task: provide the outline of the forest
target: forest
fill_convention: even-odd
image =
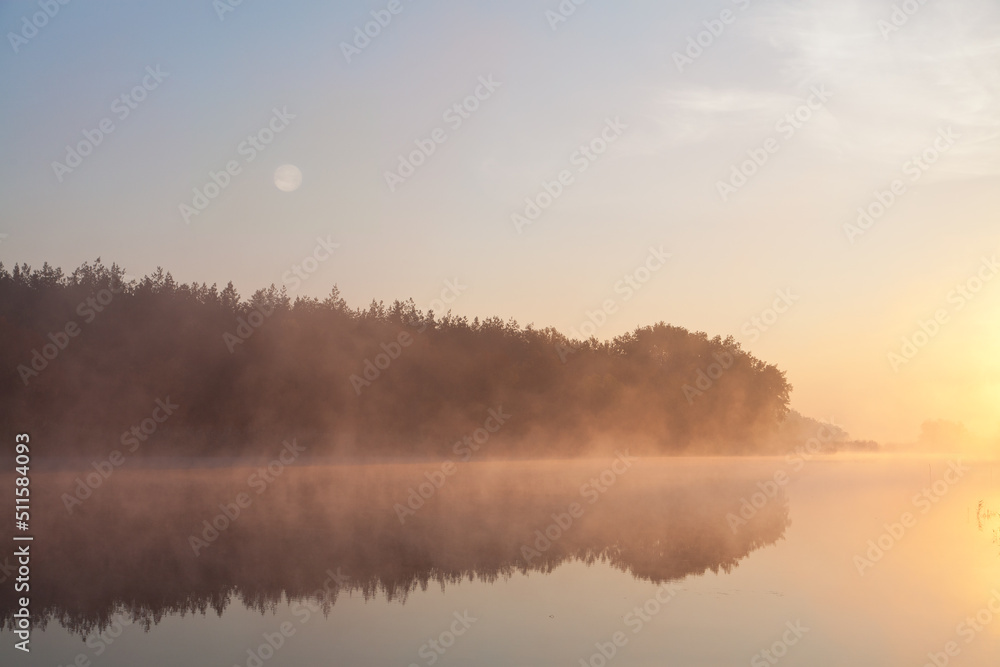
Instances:
[[[788,410],[791,388],[784,372],[748,353],[734,340],[659,322],[607,340],[572,340],[558,331],[494,317],[472,318],[417,310],[412,299],[350,308],[335,285],[325,299],[298,297],[293,301],[273,284],[242,299],[232,285],[180,284],[161,269],[140,279],[127,279],[123,268],[97,260],[67,273],[46,263],[40,270],[24,264],[0,268],[0,369],[0,420],[6,433],[30,432],[37,455],[53,457],[104,456],[113,450],[135,457],[204,457],[267,456],[291,438],[308,448],[309,456],[352,459],[421,458],[544,458],[582,455],[627,446],[640,454],[731,454],[785,451],[781,430],[794,417],[799,428],[803,418]]]

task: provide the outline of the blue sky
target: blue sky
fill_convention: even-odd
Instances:
[[[337,282],[352,305],[412,296],[425,309],[451,279],[467,287],[450,306],[461,315],[498,315],[567,331],[582,324],[644,262],[651,246],[671,252],[671,260],[598,328],[603,339],[658,320],[739,339],[749,350],[789,371],[795,408],[836,421],[863,438],[912,439],[924,418],[962,420],[984,436],[998,433],[994,410],[1000,395],[1000,280],[986,284],[959,313],[947,297],[1000,248],[996,222],[1000,135],[1000,8],[982,0],[912,3],[913,15],[895,14],[892,2],[658,2],[589,0],[552,28],[560,2],[443,2],[400,0],[390,21],[348,62],[342,46],[390,2],[275,3],[247,0],[221,15],[211,0],[182,2],[68,2],[23,41],[23,20],[43,11],[38,2],[2,2],[0,165],[0,260],[74,267],[99,255],[139,276],[162,265],[182,281],[234,282],[244,295],[275,282],[310,254],[321,236],[341,245],[293,294],[322,296]],[[940,307],[954,315],[913,359],[894,368],[888,356]],[[439,128],[447,139],[392,191],[384,175]],[[189,224],[179,210],[233,159],[240,171]],[[107,118],[115,127],[61,182],[52,166]],[[511,220],[566,170],[573,179],[533,223],[518,230]],[[906,189],[862,235],[847,229],[897,179]],[[241,142],[267,128],[275,109],[295,117],[249,162]],[[718,186],[767,145],[778,148],[724,202]],[[158,67],[166,76],[122,120],[112,106]],[[498,84],[456,128],[444,112],[474,96],[482,76]],[[791,290],[798,299],[764,331],[748,335],[780,290]],[[596,159],[580,158],[580,147],[600,140],[609,119],[623,129]],[[284,164],[302,170],[302,186],[290,193],[275,188],[274,171]],[[935,161],[914,172],[912,160],[927,151]]]

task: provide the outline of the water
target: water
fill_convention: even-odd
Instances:
[[[1000,484],[989,464],[906,458],[740,459],[609,459],[461,464],[449,475],[437,464],[295,467],[270,478],[253,468],[182,470],[118,470],[69,514],[62,499],[80,472],[34,473],[31,609],[37,618],[29,656],[15,650],[11,631],[0,632],[0,662],[5,665],[498,665],[810,665],[996,665],[1000,656]],[[4,582],[1,613],[9,624],[14,608],[10,579]],[[412,512],[404,510],[410,490],[430,496]],[[246,505],[235,520],[221,519],[220,503],[232,514],[240,499]],[[214,534],[202,522],[214,520],[223,529]]]

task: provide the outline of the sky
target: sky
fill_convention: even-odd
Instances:
[[[0,80],[0,261],[73,268],[98,256],[139,277],[161,266],[181,282],[234,283],[243,296],[273,283],[295,296],[325,296],[336,283],[351,306],[412,297],[420,308],[590,333],[604,340],[659,321],[727,337],[788,373],[795,410],[842,425],[858,438],[913,441],[927,418],[962,422],[977,436],[1000,437],[1000,281],[997,183],[1000,170],[1000,6],[985,0],[710,1],[520,1],[345,0],[331,3],[198,0],[170,2],[0,2]]]

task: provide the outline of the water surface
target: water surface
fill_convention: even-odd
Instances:
[[[437,463],[292,467],[273,477],[253,468],[174,470],[118,470],[70,513],[60,495],[72,491],[78,472],[62,471],[33,475],[38,504],[33,515],[32,610],[36,617],[30,658],[25,662],[9,631],[0,633],[0,661],[13,664],[68,665],[83,658],[95,665],[573,665],[877,665],[924,665],[931,653],[960,665],[995,665],[1000,657],[1000,623],[988,606],[1000,609],[1000,485],[989,463],[951,464],[945,460],[830,457],[805,461],[780,459],[636,459],[461,464],[449,475]],[[7,580],[0,610],[8,624],[14,607]],[[235,519],[221,519],[223,505],[232,516],[239,499],[246,505]]]

